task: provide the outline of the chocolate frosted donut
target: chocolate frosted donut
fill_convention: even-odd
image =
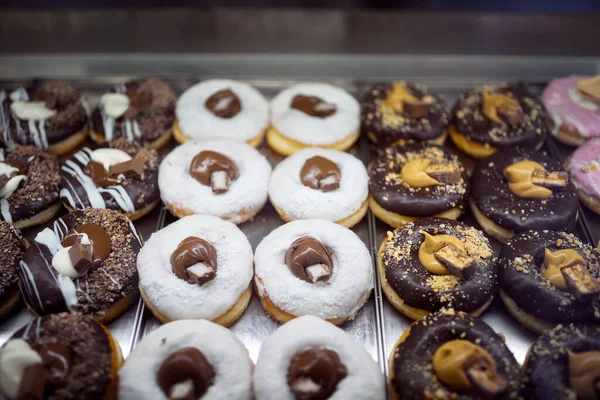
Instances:
[[[123,361],[119,346],[108,330],[88,316],[77,314],[62,313],[33,319],[30,323],[16,332],[0,349],[0,390],[6,399],[96,399],[100,400],[113,398],[116,386],[116,374]]]
[[[0,91],[0,136],[0,141],[7,147],[11,148],[17,144],[27,145],[32,144],[53,154],[60,155],[69,153],[85,140],[88,131],[87,114],[89,106],[78,90],[69,84],[57,81],[40,82],[36,81],[29,88],[21,87],[12,91]]]
[[[482,158],[488,156],[501,149],[517,146],[530,149],[539,148],[543,142],[548,131],[549,118],[541,102],[530,93],[524,84],[519,83],[508,85],[485,86],[460,94],[453,110],[453,115],[449,129],[450,137],[456,146],[462,151],[475,158]]]
[[[464,167],[456,155],[439,146],[412,142],[408,142],[400,146],[387,147],[370,165],[369,172],[370,208],[377,217],[392,226],[397,227],[423,217],[434,216],[457,219],[463,211],[468,189],[468,178]]]
[[[471,180],[471,196],[470,205],[474,215],[486,233],[505,243],[513,235],[518,232],[546,229],[557,230],[565,229],[575,223],[578,203],[576,190],[559,162],[540,152],[532,152],[519,148],[504,150],[482,160],[477,164]]]
[[[20,295],[18,285],[18,278],[19,264],[23,257],[25,251],[25,247],[23,239],[19,231],[5,221],[0,221],[0,319],[8,313],[20,302]]]
[[[313,316],[303,316],[286,323],[263,342],[254,374],[254,392],[256,400],[268,400],[272,399],[285,400],[341,400],[346,399],[379,400],[385,398],[384,380],[379,367],[368,352],[345,332],[331,324]]]
[[[406,82],[395,82],[391,84],[381,83],[373,86],[364,95],[361,102],[361,130],[373,142],[382,146],[387,146],[401,140],[431,141],[442,145],[446,138],[446,129],[450,116],[450,110],[444,98],[439,94],[430,92],[425,86]]]
[[[174,399],[231,400],[247,400],[252,398],[252,385],[251,378],[253,364],[244,345],[227,329],[211,322],[200,320],[187,320],[173,322],[162,326],[145,336],[128,358],[126,364],[119,372],[118,399],[123,400],[153,399],[160,400]]]
[[[543,332],[557,324],[596,322],[600,322],[600,252],[569,233],[543,230],[526,232],[516,235],[505,245],[500,254],[498,263],[500,280],[501,295],[510,312],[527,327],[537,332]],[[587,295],[578,287],[577,282],[587,285]]]
[[[526,378],[526,396],[533,399],[556,400],[568,399],[597,400],[600,394],[600,325],[571,325],[559,326],[539,337],[530,349],[525,366]]]
[[[171,129],[174,121],[175,95],[167,83],[157,79],[145,79],[141,80],[134,80],[121,84],[116,85],[111,91],[101,96],[98,106],[91,115],[92,126],[91,137],[96,143],[102,143],[120,138],[147,144],[154,148],[160,148],[167,144],[172,134]]]
[[[150,212],[158,203],[160,195],[158,188],[158,178],[159,156],[157,151],[148,146],[143,147],[122,137],[93,149],[85,147],[78,152],[61,167],[61,185],[60,196],[63,203],[70,211],[83,209],[87,207],[111,209],[124,214],[132,220],[138,219]]]
[[[0,219],[11,223],[18,229],[22,229],[36,225],[42,224],[52,219],[60,208],[59,195],[60,178],[59,173],[59,163],[57,157],[49,154],[33,146],[18,146],[10,151],[0,150]]]
[[[388,299],[397,309],[410,318],[419,319],[444,307],[452,307],[459,311],[469,312],[476,316],[480,315],[489,305],[497,286],[497,273],[496,260],[488,240],[480,231],[456,221],[442,218],[428,217],[406,225],[391,232],[382,244],[378,255],[379,267],[382,277],[382,288]]]
[[[492,330],[486,323],[463,312],[456,312],[452,309],[438,312],[413,323],[404,333],[396,344],[389,361],[391,385],[395,395],[404,400],[437,399],[516,399],[521,395],[523,375],[519,364],[505,344],[503,338]]]
[[[91,314],[100,322],[105,323],[115,318],[127,309],[138,296],[138,277],[136,261],[142,242],[134,226],[128,218],[112,210],[96,209],[89,208],[65,215],[54,222],[53,229],[47,228],[38,234],[26,252],[19,273],[21,291],[26,302],[32,312],[37,315],[43,315],[67,311]]]

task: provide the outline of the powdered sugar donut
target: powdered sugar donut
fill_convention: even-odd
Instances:
[[[578,190],[580,198],[584,204],[596,213],[600,214],[600,138],[595,138],[586,142],[575,151],[570,158],[566,168]]]
[[[252,249],[245,235],[233,224],[213,216],[195,215],[183,218],[153,234],[139,254],[137,263],[140,280],[140,291],[147,306],[160,321],[165,322],[182,319],[207,319],[225,326],[229,325],[239,318],[247,306],[251,296],[250,284],[253,273],[253,260]]]
[[[304,399],[320,399],[337,400],[348,399],[377,400],[385,398],[384,378],[378,366],[364,348],[343,331],[329,323],[312,316],[304,316],[289,322],[282,326],[264,342],[261,348],[254,376],[254,386],[256,400],[271,399],[285,400]]]
[[[323,83],[304,83],[292,86],[279,93],[271,102],[271,125],[267,133],[267,140],[271,148],[284,155],[289,155],[305,147],[325,147],[344,151],[348,149],[355,143],[359,136],[360,115],[360,107],[358,101],[346,91],[338,87]]]
[[[126,364],[119,372],[119,381],[118,398],[124,400],[156,399],[161,400],[190,398],[208,400],[222,399],[237,400],[248,400],[251,396],[251,383],[252,363],[244,346],[229,330],[208,321],[183,320],[170,323],[159,328],[145,336],[128,358]]]
[[[353,231],[332,222],[314,219],[292,221],[272,231],[258,246],[255,253],[255,273],[254,282],[263,307],[273,318],[282,323],[301,315],[313,315],[337,324],[354,317],[367,300],[373,287],[373,267],[369,252],[364,244]]]
[[[267,201],[268,183],[272,169],[266,158],[251,146],[245,143],[231,140],[215,140],[213,141],[190,141],[174,149],[162,162],[159,169],[159,188],[162,199],[172,213],[179,217],[194,214],[205,214],[214,215],[237,224],[241,223],[251,218],[261,210]]]
[[[201,140],[214,139],[232,139],[246,142],[256,147],[261,143],[268,125],[268,102],[259,91],[247,83],[224,79],[214,79],[199,83],[186,90],[179,99],[176,106],[176,115],[177,119],[174,126],[175,138],[181,143],[191,139]]]
[[[542,94],[541,98],[554,123],[553,135],[562,142],[571,145],[578,145],[591,138],[600,136],[600,106],[598,98],[594,99],[586,89],[588,83],[599,86],[600,76],[592,78],[579,75],[573,75],[568,77],[552,80]],[[596,88],[596,97],[600,95]]]
[[[332,221],[347,227],[351,227],[360,221],[368,209],[367,199],[368,195],[368,176],[365,167],[361,161],[350,154],[337,150],[312,148],[301,150],[279,163],[272,174],[269,186],[269,198],[281,217],[287,221],[302,219],[322,219]]]

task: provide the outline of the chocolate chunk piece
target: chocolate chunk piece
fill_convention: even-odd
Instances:
[[[94,262],[98,263],[105,259],[110,253],[112,249],[111,241],[106,231],[102,226],[94,224],[83,224],[78,226],[74,229],[68,232],[62,240],[63,247],[73,246],[82,242],[83,234],[86,234],[91,243]]]
[[[445,164],[440,163],[436,164],[431,164],[425,169],[425,173],[434,179],[440,182],[448,184],[455,184],[459,182],[461,178],[461,173],[458,165],[454,164]]]
[[[214,369],[203,354],[197,349],[193,347],[188,347],[177,350],[170,355],[162,362],[159,368],[157,376],[157,383],[169,400],[193,400],[200,399],[208,390],[214,381],[215,375]]]
[[[46,382],[46,375],[42,364],[34,364],[24,369],[19,386],[16,399],[21,400],[43,400]]]
[[[581,302],[587,302],[597,297],[600,292],[600,283],[590,274],[588,269],[584,264],[578,263],[569,266],[563,267],[560,271],[565,281],[568,290]]]
[[[563,189],[567,186],[568,180],[568,173],[559,171],[555,172],[550,172],[542,170],[537,169],[532,172],[531,178],[531,183],[535,185],[545,187],[549,189]]]
[[[140,178],[144,171],[144,161],[141,156],[137,156],[131,159],[131,160],[116,164],[110,167],[110,175],[113,176],[123,175],[127,178]]]
[[[324,100],[316,96],[308,96],[300,94],[295,96],[292,100],[290,107],[298,110],[308,115],[313,117],[324,118],[328,117],[334,114],[337,110],[336,105],[332,103],[328,103]]]
[[[475,272],[476,266],[475,259],[467,255],[457,247],[451,244],[447,244],[434,253],[435,258],[441,263],[454,275],[460,278],[467,278]]]
[[[285,261],[292,274],[302,280],[312,283],[327,281],[332,275],[333,262],[330,253],[321,242],[314,238],[308,236],[304,236],[295,240],[288,249],[285,256]]]
[[[79,276],[83,276],[94,266],[94,262],[92,252],[92,245],[75,244],[69,248],[68,253],[71,262],[74,268],[77,272]]]
[[[58,99],[55,95],[51,94],[48,94],[45,99],[44,101],[45,103],[45,107],[51,110],[53,110],[57,108],[58,103]]]
[[[341,178],[341,172],[337,164],[326,158],[321,156],[314,156],[305,161],[300,173],[300,177],[302,184],[313,189],[319,190],[326,192],[338,189]]]
[[[288,368],[287,375],[287,382],[289,387],[294,394],[296,399],[307,400],[318,400],[330,398],[335,391],[339,382],[346,377],[348,372],[346,367],[341,361],[340,357],[335,351],[321,347],[311,347],[296,354],[292,359]]]
[[[98,187],[106,187],[119,184],[119,180],[115,177],[111,176],[106,170],[102,164],[95,161],[90,161],[83,169],[84,174],[88,175],[92,180]]]
[[[515,102],[504,102],[499,105],[497,109],[497,113],[500,118],[506,123],[513,126],[519,124],[523,121],[525,116],[522,108],[518,102],[514,101]]]
[[[506,379],[502,375],[498,374],[494,365],[491,365],[485,357],[481,357],[474,355],[465,361],[464,367],[467,377],[473,386],[486,396],[493,396],[502,393],[507,389],[508,383]]]
[[[130,104],[130,105],[125,111],[121,117],[122,119],[126,120],[130,120],[134,119],[138,115],[140,111],[135,107]]]
[[[414,118],[423,118],[427,116],[429,112],[429,106],[426,102],[418,101],[405,101],[403,105],[404,112]]]
[[[215,93],[208,98],[205,103],[205,107],[215,115],[218,117],[227,119],[232,118],[238,114],[241,110],[241,102],[238,96],[234,92],[229,89],[221,90]]]
[[[194,237],[188,237],[181,242],[172,254],[170,260],[173,273],[179,278],[184,280],[191,284],[204,285],[216,277],[217,267],[217,257],[216,250],[212,244],[200,238]]]
[[[239,173],[236,164],[228,157],[220,153],[212,151],[203,151],[194,157],[190,166],[190,175],[203,185],[210,186],[215,194],[220,194],[226,192],[229,188],[230,181],[237,179]],[[227,179],[221,174],[215,174],[215,172],[225,172]]]

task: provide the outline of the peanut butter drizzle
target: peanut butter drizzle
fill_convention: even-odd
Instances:
[[[596,400],[600,394],[600,351],[591,351],[579,353],[573,353],[568,351],[569,361],[569,366],[570,386],[577,394],[578,399],[585,400]]]
[[[434,354],[432,364],[435,373],[438,379],[452,389],[458,391],[472,389],[473,385],[466,372],[466,368],[469,361],[475,358],[479,359],[483,359],[495,370],[495,361],[485,349],[466,340],[452,340],[441,345]]]
[[[541,165],[535,162],[527,160],[523,160],[510,165],[504,169],[503,173],[509,183],[508,186],[515,195],[521,198],[530,199],[546,199],[552,194],[552,190],[541,186],[535,185],[531,182],[532,173],[536,170],[546,171],[546,169]]]
[[[585,264],[585,261],[581,255],[577,252],[575,250],[569,249],[558,250],[553,252],[546,248],[543,265],[544,269],[542,275],[549,280],[552,285],[562,290],[567,290],[567,286],[564,278],[561,272],[562,268],[578,264]]]
[[[418,255],[420,263],[430,272],[436,275],[446,275],[450,274],[447,268],[438,261],[435,256],[435,253],[443,247],[448,244],[454,245],[462,251],[466,253],[464,245],[458,238],[450,235],[437,235],[433,236],[423,230],[421,233],[424,235],[424,241],[420,246]]]
[[[427,187],[441,184],[441,182],[433,178],[424,171],[432,164],[432,160],[424,158],[416,158],[405,163],[401,170],[400,175],[403,182],[412,187],[420,188],[421,187]]]
[[[482,111],[485,117],[494,122],[500,124],[505,125],[505,121],[498,115],[498,110],[502,108],[507,109],[521,109],[520,104],[516,100],[511,97],[507,95],[495,93],[491,93],[487,91],[484,91],[482,97]]]
[[[420,100],[407,91],[405,84],[402,82],[394,82],[392,91],[390,91],[387,97],[384,101],[388,105],[395,111],[399,113],[405,113],[404,106],[404,102],[417,102]]]

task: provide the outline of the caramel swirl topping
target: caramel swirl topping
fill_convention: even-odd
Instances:
[[[201,398],[208,390],[214,381],[215,375],[214,369],[203,354],[198,349],[191,347],[186,347],[174,352],[166,358],[160,366],[157,376],[157,383],[169,400],[196,400]]]
[[[215,93],[208,98],[205,103],[205,107],[216,116],[218,117],[227,119],[232,118],[238,114],[241,110],[241,102],[238,96],[234,92],[229,89],[221,90]]]
[[[431,235],[423,230],[424,242],[420,245],[418,256],[421,263],[428,271],[436,275],[445,275],[452,274],[460,278],[466,277],[472,274],[476,266],[475,260],[467,255],[467,252],[462,241],[456,237],[451,235]]]
[[[335,351],[321,347],[311,347],[296,354],[292,359],[289,366],[287,374],[287,379],[288,385],[296,397],[296,399],[305,400],[324,400],[330,398],[335,391],[339,382],[343,380],[347,375],[347,368],[341,361],[339,356]]]
[[[285,262],[292,274],[302,280],[312,283],[320,282],[329,280],[332,274],[333,264],[332,258],[328,250],[321,242],[314,238],[308,236],[304,236],[295,240],[288,249],[285,256]]]
[[[596,102],[600,102],[600,74],[595,76],[581,79],[577,82],[576,86],[579,91],[585,96]]]
[[[192,284],[196,284],[202,286],[215,278],[217,270],[217,257],[216,250],[212,244],[200,238],[194,237],[188,237],[181,242],[172,254],[170,260],[173,273],[179,278],[184,280]]]
[[[85,234],[91,243],[91,250],[94,263],[99,263],[109,256],[112,248],[110,237],[102,226],[94,224],[83,224],[68,232],[62,240],[62,246],[65,247],[74,246],[81,243]]]
[[[482,103],[483,113],[489,120],[502,125],[518,125],[523,121],[525,116],[522,107],[515,99],[508,95],[488,92],[490,91],[485,91],[482,96],[483,98]]]
[[[466,340],[452,340],[439,347],[434,354],[432,362],[435,373],[439,380],[454,390],[461,392],[472,392],[484,397],[499,394],[505,391],[508,383],[505,377],[497,371],[495,362],[491,355],[484,349]]]
[[[597,400],[600,396],[600,351],[591,351],[579,353],[575,353],[568,351],[569,363],[570,386],[577,394],[578,399],[585,400]]]
[[[320,190],[323,192],[327,192],[335,190],[339,188],[341,177],[341,173],[337,164],[328,159],[321,156],[314,156],[306,161],[301,170],[300,176],[301,181],[304,185],[316,190]]]
[[[508,186],[515,195],[521,198],[530,199],[545,199],[552,195],[553,190],[559,190],[565,188],[568,182],[568,177],[566,172],[547,172],[543,166],[535,162],[527,160],[522,160],[506,167],[503,171],[503,173],[508,182]]]
[[[211,186],[213,193],[220,194],[228,191],[229,187],[231,181],[237,179],[239,175],[238,169],[235,163],[228,157],[220,153],[206,150],[201,152],[194,157],[190,166],[190,175],[203,185]]]
[[[395,82],[392,89],[389,93],[384,102],[396,112],[398,113],[407,114],[414,118],[422,118],[427,116],[429,112],[429,103],[422,101],[413,95],[408,91],[404,82]]]
[[[332,103],[328,103],[324,100],[316,96],[308,96],[300,94],[295,96],[292,100],[290,107],[298,110],[308,115],[313,117],[324,118],[328,117],[334,114],[337,110],[337,106]]]

